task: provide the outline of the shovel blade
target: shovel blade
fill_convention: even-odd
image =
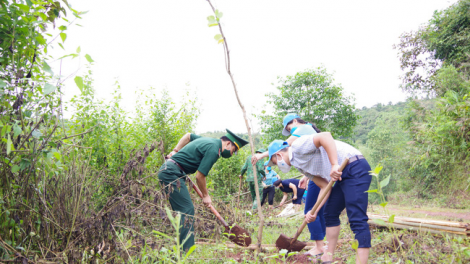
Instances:
[[[301,251],[307,244],[304,242],[302,242],[297,240],[292,243],[293,238],[287,237],[286,235],[282,234],[281,234],[278,239],[277,239],[275,244],[278,249],[285,249],[289,251]]]
[[[244,229],[237,225],[233,225],[232,228],[226,227],[225,231],[226,235],[232,242],[236,244],[244,247],[248,247],[251,243],[251,237],[249,233]]]

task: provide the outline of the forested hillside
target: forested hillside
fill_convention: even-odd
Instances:
[[[402,117],[405,113],[407,104],[406,102],[401,102],[394,104],[390,103],[386,105],[380,103],[375,105],[370,108],[366,107],[356,110],[356,113],[359,117],[356,125],[353,130],[353,134],[349,140],[354,143],[363,145],[367,144],[368,134],[376,127],[377,120],[382,119],[383,114],[388,114],[392,113]],[[394,124],[398,126],[401,124],[400,123]]]

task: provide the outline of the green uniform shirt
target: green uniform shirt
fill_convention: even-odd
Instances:
[[[192,174],[198,171],[207,176],[214,163],[217,161],[220,156],[222,145],[221,139],[202,137],[198,135],[191,134],[190,138],[190,142],[170,158],[177,162],[183,169],[186,174]]]
[[[251,161],[252,156],[250,154],[247,159],[244,165],[241,170],[241,175],[244,175],[246,171],[247,174],[247,178],[246,181],[254,181],[253,167]],[[256,167],[258,172],[257,177],[258,175],[258,182],[261,183],[262,179],[265,175],[264,166],[264,162],[263,160],[259,160],[256,164]]]

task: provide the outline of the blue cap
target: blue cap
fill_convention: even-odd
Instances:
[[[297,118],[299,118],[301,117],[294,113],[290,113],[292,114],[288,114],[284,117],[283,122],[284,130],[283,128],[282,134],[285,136],[289,136],[290,134],[290,132],[286,130],[286,127],[288,123]]]
[[[268,164],[266,165],[270,166],[274,165],[271,160],[272,156],[279,151],[290,146],[288,144],[286,141],[280,140],[274,140],[268,147],[269,157]]]
[[[265,168],[269,171],[271,171],[271,167],[269,166],[268,165],[269,161],[266,161],[264,164],[264,166],[268,166]]]

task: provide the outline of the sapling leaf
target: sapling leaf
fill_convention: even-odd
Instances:
[[[85,57],[87,60],[87,61],[91,63],[95,61],[91,58],[91,56],[87,54],[86,53]]]
[[[0,80],[0,88],[4,88],[6,85],[6,83],[2,80]]]
[[[373,173],[377,174],[378,175],[383,168],[383,166],[379,164],[380,165],[378,165],[374,168]]]
[[[56,87],[55,86],[48,83],[46,83],[44,87],[43,93],[45,94],[43,95],[47,95],[55,91],[56,89]]]
[[[390,176],[388,176],[388,177],[381,181],[380,183],[380,187],[383,188],[387,186],[388,185],[390,180]]]
[[[30,7],[26,5],[22,4],[13,4],[19,7],[23,12],[28,13],[30,11]]]
[[[395,215],[391,215],[389,218],[388,222],[390,223],[394,223],[394,219]]]
[[[48,73],[52,75],[54,75],[53,71],[52,71],[50,66],[44,61],[43,64],[43,70]]]
[[[42,134],[39,130],[35,129],[32,133],[32,135],[33,137],[38,139],[39,138],[43,135]]]
[[[357,250],[359,245],[358,241],[356,240],[354,240],[351,245],[352,249]]]
[[[39,44],[44,45],[46,44],[46,40],[44,39],[42,35],[39,35],[34,38],[37,40]]]
[[[83,92],[83,90],[82,90],[84,86],[83,82],[83,78],[79,76],[76,76],[74,79],[75,82],[77,86],[80,90],[81,91]]]
[[[188,251],[185,256],[184,260],[186,260],[190,255],[196,248],[196,245],[193,245]]]
[[[15,173],[19,171],[20,167],[18,165],[14,165],[11,170],[12,173]]]
[[[81,51],[81,50],[80,46],[79,46],[76,51],[76,53],[80,53]]]
[[[208,26],[210,27],[219,25],[218,24],[218,23],[215,17],[213,16],[209,16],[207,18],[208,22]]]
[[[15,124],[13,127],[14,135],[14,137],[17,137],[20,133],[21,135],[22,130],[21,127]]]
[[[376,193],[379,191],[376,189],[372,190],[365,191],[368,193]]]
[[[215,10],[215,13],[216,17],[220,19],[221,17],[222,19],[223,13],[218,10]]]
[[[154,230],[152,231],[153,233],[166,238],[171,239],[171,237],[161,232]]]
[[[385,207],[388,203],[389,202],[384,202],[380,204],[380,206]]]
[[[214,37],[214,39],[218,41],[218,43],[221,43],[221,40],[223,43],[223,38],[221,34],[216,34]]]
[[[65,33],[61,33],[59,34],[62,40],[62,42],[66,42],[65,41],[67,37],[67,34]]]

